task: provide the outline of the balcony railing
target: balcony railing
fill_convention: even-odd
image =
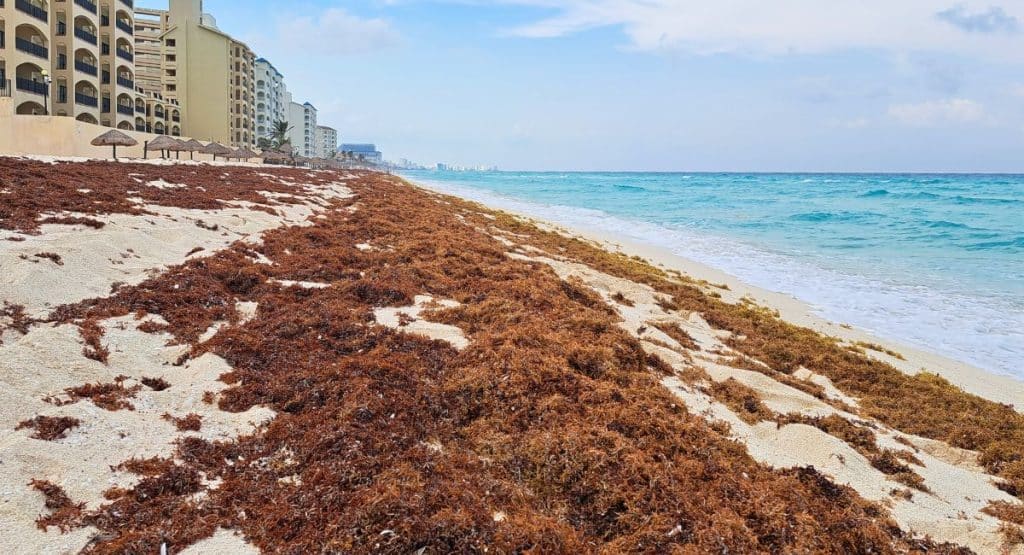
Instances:
[[[133,80],[125,78],[118,76],[116,80],[118,85],[129,89],[134,90],[135,84]]]
[[[180,116],[178,115],[172,115],[171,119],[172,119],[173,122],[180,122]]]
[[[119,114],[128,115],[130,116],[134,114],[134,111],[132,106],[123,105],[118,103],[117,107],[117,111]]]
[[[145,106],[137,104],[136,104],[135,108],[135,112],[137,113],[144,114],[146,111]]]
[[[48,14],[46,10],[30,3],[26,0],[15,0],[15,6],[18,10],[28,14],[44,22],[48,22]]]
[[[99,103],[97,97],[88,95],[84,93],[75,92],[75,103],[81,105],[92,107],[98,107]]]
[[[76,27],[74,31],[74,35],[78,38],[90,43],[94,45],[98,44],[98,40],[96,35],[90,32],[83,28],[78,28]]]
[[[41,95],[47,94],[47,87],[45,83],[22,77],[18,77],[16,80],[16,86],[18,90]]]
[[[139,132],[146,132],[146,126],[137,124],[135,127],[135,130]]]
[[[126,33],[130,34],[134,34],[133,28],[131,24],[125,21],[118,19],[116,22],[116,26],[120,29]]]
[[[16,37],[16,49],[43,58],[48,58],[48,49],[45,47],[32,42],[26,39]]]
[[[98,71],[96,66],[80,60],[76,60],[74,65],[76,70],[85,73],[95,76],[97,75]]]
[[[134,57],[132,53],[128,51],[120,49],[117,49],[117,56],[122,58],[130,62],[134,61]]]
[[[91,13],[95,14],[97,13],[96,4],[88,0],[74,0],[76,4],[80,6],[85,9]]]

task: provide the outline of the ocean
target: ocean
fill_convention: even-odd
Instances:
[[[678,255],[716,267],[758,287],[791,295],[811,305],[817,315],[1002,374],[1024,379],[1024,175],[603,173],[461,172],[410,171],[403,176],[451,194],[569,226],[581,226],[668,249]]]

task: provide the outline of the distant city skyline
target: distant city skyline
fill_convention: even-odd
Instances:
[[[529,170],[836,171],[1024,171],[1024,1],[996,2],[907,0],[896,5],[874,1],[797,5],[793,3],[608,0],[509,0],[501,2],[439,2],[412,0],[357,2],[314,0],[291,2],[206,0],[206,9],[218,15],[218,25],[273,62],[298,98],[308,98],[337,128],[341,142],[375,142],[388,158]]]

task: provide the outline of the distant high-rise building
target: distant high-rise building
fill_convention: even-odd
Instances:
[[[255,63],[256,94],[255,109],[256,115],[255,120],[257,143],[262,139],[266,139],[273,133],[276,123],[280,121],[288,121],[288,106],[286,102],[287,91],[283,76],[269,61],[263,58],[258,58]]]
[[[384,156],[379,152],[374,144],[343,144],[339,147],[339,151],[359,160],[376,163],[382,162]]]
[[[294,152],[303,156],[310,157],[317,156],[316,150],[315,132],[317,125],[317,109],[309,102],[301,104],[290,100],[292,96],[288,93],[285,97],[289,100],[288,121],[291,127],[289,135]]]
[[[140,50],[141,77],[138,86],[144,91],[180,105],[180,125],[189,135],[202,140],[212,140],[236,146],[252,147],[256,144],[254,55],[250,48],[217,28],[215,19],[211,15],[202,13],[202,0],[169,0],[168,10],[135,8],[135,15],[141,31],[136,38],[136,45]],[[168,125],[179,123],[172,119]]]
[[[315,138],[316,156],[327,159],[333,157],[338,151],[338,134],[335,129],[327,126],[318,125],[315,130]]]

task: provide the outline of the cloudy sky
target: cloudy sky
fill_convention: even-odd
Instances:
[[[403,157],[426,163],[495,164],[505,169],[743,171],[1024,171],[1024,0],[451,0],[382,0],[343,2],[332,0],[205,0],[205,10],[215,15],[221,28],[244,40],[281,70],[297,99],[312,101],[320,110],[320,121],[338,128],[343,141],[377,143],[389,159]]]

